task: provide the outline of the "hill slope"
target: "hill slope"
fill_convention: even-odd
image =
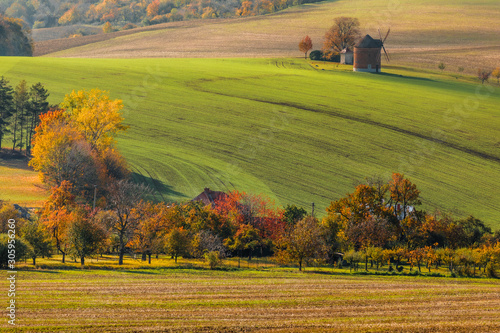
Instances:
[[[300,56],[297,46],[300,39],[307,34],[312,37],[314,48],[321,48],[324,33],[332,25],[334,17],[345,15],[360,18],[363,32],[378,36],[377,28],[384,30],[391,26],[391,34],[386,44],[394,64],[415,64],[435,68],[439,62],[444,61],[450,71],[462,66],[472,73],[479,67],[495,67],[500,65],[500,2],[493,0],[472,0],[468,2],[448,0],[401,0],[396,2],[387,0],[340,0],[299,6],[269,15],[237,19],[199,20],[155,26],[157,31],[135,30],[125,36],[121,32],[105,36],[106,40],[96,41],[88,37],[88,45],[74,47],[74,41],[67,41],[68,50],[52,54],[50,56],[79,57],[123,57],[127,58],[148,57],[269,57]],[[37,44],[45,53],[64,48],[65,39]]]
[[[166,200],[187,200],[198,194],[205,187],[223,190],[236,189],[271,195],[280,204],[294,203],[307,207],[314,201],[320,213],[333,200],[352,190],[353,186],[367,176],[380,175],[388,178],[392,172],[403,172],[415,182],[422,191],[425,209],[441,209],[461,215],[471,213],[494,226],[498,226],[500,189],[494,181],[500,178],[500,144],[499,89],[429,74],[411,73],[393,69],[381,76],[347,71],[320,71],[301,60],[272,59],[101,59],[9,58],[4,60],[0,72],[13,82],[24,77],[29,82],[42,81],[52,94],[51,103],[59,102],[70,90],[97,87],[111,91],[112,97],[123,99],[126,108],[124,115],[130,130],[118,139],[120,149],[138,176],[159,190],[157,197]]]

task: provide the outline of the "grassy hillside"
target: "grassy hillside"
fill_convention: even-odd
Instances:
[[[316,203],[320,213],[333,200],[352,190],[353,186],[367,176],[389,177],[392,172],[403,172],[422,189],[424,207],[429,210],[440,209],[460,215],[471,213],[493,226],[500,227],[500,189],[495,182],[500,176],[500,144],[499,89],[440,75],[389,69],[382,75],[357,73],[347,70],[324,71],[301,60],[279,59],[95,59],[6,58],[1,61],[0,73],[15,83],[23,77],[30,83],[42,81],[51,93],[51,103],[59,102],[70,90],[97,87],[111,91],[112,98],[122,98],[125,105],[124,116],[130,128],[127,133],[118,138],[119,147],[138,176],[151,183],[159,192],[158,197],[168,201],[190,199],[207,187],[223,190],[235,189],[271,195],[280,204],[294,203],[309,208],[312,201]]]
[[[29,207],[40,207],[45,199],[47,198],[48,194],[40,180],[37,173],[30,169],[27,165],[27,161],[21,160],[5,160],[0,157],[0,200],[7,201]]]
[[[60,331],[83,332],[148,332],[152,330],[174,332],[375,332],[385,331],[426,332],[494,332],[500,329],[498,314],[500,286],[498,280],[408,277],[340,275],[339,270],[328,270],[320,274],[281,270],[212,271],[196,269],[76,270],[20,270],[17,276],[16,305],[18,309],[17,332],[53,332]],[[0,332],[13,332],[5,320],[0,325]],[[8,281],[3,278],[0,286],[8,291]],[[6,292],[1,299],[8,302]]]
[[[456,71],[460,65],[472,74],[479,67],[500,67],[500,2],[493,0],[474,0],[466,1],[444,0],[402,0],[398,1],[382,0],[338,0],[300,6],[270,15],[238,19],[216,20],[201,20],[155,26],[162,29],[155,31],[138,30],[135,34],[109,34],[106,40],[97,41],[89,38],[87,45],[60,52],[52,55],[68,57],[123,57],[127,58],[146,57],[279,57],[301,56],[297,46],[300,39],[308,34],[312,37],[314,48],[320,49],[325,31],[332,25],[334,17],[345,15],[359,18],[362,25],[362,32],[378,37],[378,27],[384,31],[391,26],[391,34],[386,44],[394,64],[408,64],[434,68],[442,61],[447,65],[447,70]],[[40,44],[44,54],[52,48],[60,51],[64,46],[64,40]],[[68,41],[67,47],[75,47],[74,41]]]

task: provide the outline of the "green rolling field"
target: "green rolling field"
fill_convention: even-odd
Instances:
[[[389,177],[392,172],[402,172],[421,188],[424,208],[430,211],[437,209],[458,215],[473,214],[497,229],[500,225],[499,190],[500,167],[500,91],[498,86],[483,86],[472,79],[386,67],[383,75],[355,73],[346,69],[320,70],[322,65],[295,59],[72,59],[50,58],[3,58],[0,67],[0,73],[15,84],[24,77],[30,84],[41,81],[51,93],[50,102],[57,103],[73,89],[88,89],[96,87],[110,91],[112,97],[123,99],[125,106],[124,115],[130,130],[118,138],[118,146],[139,178],[157,189],[157,198],[169,201],[190,199],[207,187],[220,190],[235,189],[270,195],[279,204],[294,203],[308,208],[315,201],[321,216],[329,202],[344,195],[367,176]]]

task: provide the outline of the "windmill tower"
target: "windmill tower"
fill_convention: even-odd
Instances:
[[[354,59],[353,70],[363,72],[381,72],[381,52],[383,48],[387,60],[389,63],[389,57],[384,47],[384,43],[388,36],[390,31],[390,28],[383,40],[379,30],[380,39],[373,39],[370,35],[366,35],[363,39],[354,46]]]

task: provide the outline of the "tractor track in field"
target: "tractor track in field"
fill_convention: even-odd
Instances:
[[[464,153],[490,161],[500,163],[500,157],[472,149],[453,143],[442,140],[432,136],[426,135],[391,125],[368,119],[345,114],[335,108],[330,107],[332,106],[320,105],[328,109],[313,108],[298,104],[287,102],[279,102],[256,98],[245,97],[217,92],[201,87],[201,84],[212,82],[225,80],[232,81],[232,80],[239,81],[249,79],[262,78],[262,76],[248,76],[250,77],[233,78],[201,79],[188,82],[188,86],[198,91],[228,97],[235,98],[262,103],[293,108],[305,111],[324,114],[338,118],[352,121],[389,130],[442,145],[446,147],[460,151]],[[276,74],[278,75],[267,75],[270,76],[292,76]]]

